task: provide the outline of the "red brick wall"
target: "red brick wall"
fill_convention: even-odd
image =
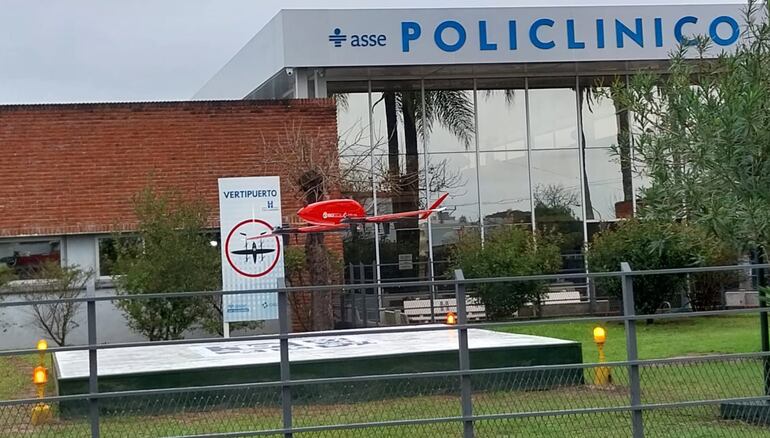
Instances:
[[[54,235],[80,233],[98,233],[132,229],[136,225],[131,203],[132,196],[150,183],[160,190],[171,189],[188,196],[204,198],[212,207],[211,226],[218,227],[218,204],[217,181],[219,177],[281,175],[287,159],[280,157],[280,163],[271,164],[278,152],[273,144],[286,141],[291,131],[313,136],[321,148],[336,148],[336,107],[331,99],[314,100],[184,102],[7,106],[0,106],[0,237],[27,235]],[[289,180],[284,176],[282,186],[284,215],[294,213],[300,206]]]

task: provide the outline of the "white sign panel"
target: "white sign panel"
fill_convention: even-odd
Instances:
[[[282,225],[280,183],[279,177],[269,177],[227,178],[219,179],[222,273],[223,291],[271,289],[278,287],[278,278],[284,278],[283,249],[281,239],[277,236],[264,238],[263,236],[271,233],[273,228]],[[235,295],[227,295],[223,297],[223,315],[225,323],[247,321],[278,319],[277,293],[271,293],[251,293]]]
[[[703,5],[609,6],[598,7],[580,6],[552,8],[534,7],[501,8],[346,10],[283,11],[285,65],[295,67],[421,65],[598,61],[611,60],[665,60],[680,42],[686,44],[696,35],[709,36],[713,43],[712,54],[731,49],[740,39],[745,20],[744,15],[745,4],[729,4]]]

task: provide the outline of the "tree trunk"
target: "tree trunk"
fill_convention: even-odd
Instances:
[[[402,108],[404,124],[405,143],[405,171],[401,179],[398,209],[394,206],[394,212],[419,210],[419,168],[418,137],[416,114],[417,101],[413,92],[404,92],[402,102]],[[401,221],[396,224],[399,253],[405,254],[410,253],[416,259],[419,254],[419,239],[420,235],[418,218]]]
[[[307,234],[305,242],[306,260],[310,286],[324,286],[330,284],[331,268],[327,252],[324,246],[324,235],[320,233]],[[313,331],[333,329],[334,325],[332,305],[332,291],[313,291],[311,299],[312,319]],[[300,185],[305,195],[307,205],[321,201],[324,197],[324,177],[314,171],[309,171],[300,178]]]
[[[623,193],[623,200],[627,202],[633,201],[634,193],[633,194],[632,171],[630,133],[629,112],[619,106],[619,103],[615,100],[613,95],[613,101],[616,111],[618,134],[617,142],[619,151]]]
[[[400,175],[399,154],[399,146],[398,127],[397,114],[396,97],[394,92],[385,92],[384,97],[388,143],[388,165],[389,163],[388,173],[390,181],[392,187],[397,187]]]
[[[330,268],[327,253],[324,247],[324,236],[321,232],[307,235],[305,244],[306,258],[310,283],[312,286],[324,286],[330,284]],[[332,303],[332,291],[313,291],[311,299],[312,317],[312,329],[315,331],[334,329],[334,325]]]
[[[582,183],[584,186],[584,200],[586,216],[583,220],[594,220],[594,213],[591,199],[591,195],[587,172],[586,147],[587,147],[586,142],[585,131],[583,128],[583,111],[582,113],[584,98],[584,93],[590,92],[590,90],[586,88],[582,88],[578,94],[579,101],[578,117],[580,118],[581,136],[582,143],[580,149],[581,147],[583,179]]]

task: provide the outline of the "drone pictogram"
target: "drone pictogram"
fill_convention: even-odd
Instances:
[[[258,278],[266,275],[274,269],[280,257],[280,242],[278,236],[268,236],[273,228],[268,223],[258,219],[248,219],[234,226],[227,238],[224,249],[227,261],[232,268],[240,275],[251,278]],[[248,238],[255,235],[266,237],[256,242]]]

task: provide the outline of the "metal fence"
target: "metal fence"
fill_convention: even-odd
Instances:
[[[574,437],[617,436],[650,437],[661,436],[768,436],[770,432],[770,376],[766,308],[740,309],[636,315],[634,303],[634,279],[642,276],[747,270],[747,266],[646,271],[634,271],[625,263],[619,272],[554,275],[468,280],[457,270],[454,280],[403,282],[395,286],[421,288],[454,287],[458,320],[456,325],[416,325],[376,328],[378,333],[395,337],[440,330],[456,336],[457,344],[451,360],[440,363],[439,369],[372,374],[365,372],[319,378],[305,378],[302,365],[290,361],[290,344],[300,339],[371,333],[367,328],[332,332],[291,333],[288,298],[293,293],[383,288],[384,284],[368,284],[278,289],[280,333],[274,335],[153,342],[100,344],[96,327],[96,302],[126,300],[127,296],[96,297],[92,295],[68,300],[87,304],[88,345],[51,348],[49,352],[88,351],[88,384],[83,394],[0,401],[0,437],[91,437],[317,436],[321,437],[472,436],[569,436]],[[166,382],[159,388],[100,390],[99,351],[128,347],[184,345],[244,341],[279,341],[280,357],[275,378],[265,381],[258,376],[247,382],[209,385],[201,382]],[[472,362],[473,345],[469,345],[469,330],[480,328],[523,327],[533,324],[598,323],[623,323],[626,360],[604,363],[570,363],[486,368]],[[465,302],[479,284],[537,281],[546,282],[578,278],[599,278],[617,277],[622,283],[623,315],[613,316],[468,323]],[[757,313],[761,322],[762,348],[755,352],[639,360],[637,325],[644,321]],[[30,412],[42,402],[51,406],[55,417],[45,424],[30,425]],[[129,299],[186,298],[213,294],[209,291],[133,296]],[[52,304],[63,300],[0,302],[0,308]],[[0,357],[16,357],[38,353],[32,349],[0,351]],[[601,383],[611,369],[612,383]],[[767,264],[751,268],[767,269]],[[703,333],[704,338],[719,333]],[[237,292],[215,292],[220,295]]]

